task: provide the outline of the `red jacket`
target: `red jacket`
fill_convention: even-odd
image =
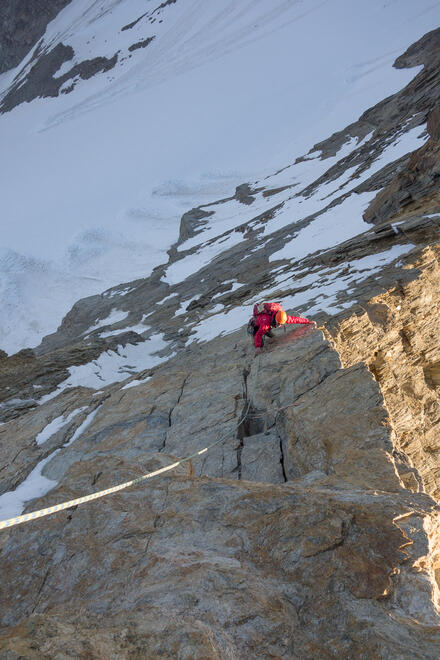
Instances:
[[[264,334],[272,329],[272,315],[268,313],[264,312],[256,316],[256,325],[258,326],[258,330],[254,337],[254,345],[258,348],[262,346],[262,341]],[[300,317],[296,317],[287,315],[286,324],[305,324],[310,323],[308,319]]]

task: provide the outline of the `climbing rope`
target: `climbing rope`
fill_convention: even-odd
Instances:
[[[255,419],[267,417],[269,415],[273,415],[277,416],[279,412],[281,412],[291,407],[297,406],[300,405],[296,401],[294,402],[278,408],[269,409],[265,411],[262,413],[253,413],[247,416],[248,419]]]
[[[98,499],[113,493],[118,492],[164,473],[174,469],[183,464],[204,454],[214,447],[225,441],[232,431],[228,431],[217,440],[211,444],[192,454],[169,465],[126,482],[107,489],[65,502],[50,507],[11,518],[0,522],[0,529],[4,529],[46,516],[63,510],[68,509],[83,503]],[[240,426],[246,419],[251,404],[249,399],[244,413],[233,429],[237,431]],[[256,375],[258,373],[259,365],[259,360],[257,363]]]

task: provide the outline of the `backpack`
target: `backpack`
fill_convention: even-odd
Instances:
[[[254,336],[256,332],[256,329],[255,320],[253,316],[249,319],[247,326],[247,333],[252,336]]]
[[[277,302],[261,302],[255,304],[253,310],[253,315],[255,318],[261,313],[265,312],[273,316],[277,312],[282,310],[281,304]]]
[[[277,311],[283,310],[281,304],[277,302],[267,303],[265,302],[255,303],[253,310],[253,315],[250,319],[247,326],[247,332],[251,335],[255,335],[256,330],[257,326],[257,316],[262,313],[265,312],[272,316],[272,321],[271,326],[276,327],[275,315]]]

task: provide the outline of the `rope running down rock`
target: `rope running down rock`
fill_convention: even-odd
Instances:
[[[2,521],[0,521],[0,530],[14,526],[52,514],[105,496],[122,490],[174,469],[180,465],[200,456],[204,454],[217,445],[225,441],[230,435],[230,430],[213,443],[194,453],[169,465],[121,484],[107,489],[65,502],[40,510],[32,512]],[[245,420],[249,411],[251,403],[249,399],[244,413],[235,426],[236,431]],[[256,373],[258,373],[259,367],[259,362],[258,360]]]

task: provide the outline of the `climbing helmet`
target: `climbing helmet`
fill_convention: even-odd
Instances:
[[[279,325],[283,325],[286,323],[287,319],[287,315],[285,311],[283,310],[279,310],[276,314],[275,319],[277,324]]]

